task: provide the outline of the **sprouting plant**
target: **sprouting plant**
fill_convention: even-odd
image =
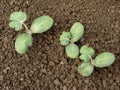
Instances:
[[[15,12],[11,13],[10,17],[10,21],[9,25],[10,27],[16,29],[14,30],[18,31],[23,28],[21,27],[24,26],[26,31],[25,33],[19,35],[16,40],[15,43],[15,47],[16,51],[20,54],[22,54],[27,53],[25,52],[29,49],[27,48],[32,45],[33,41],[32,34],[35,33],[42,33],[46,31],[50,28],[51,28],[53,24],[53,20],[50,16],[44,15],[46,16],[42,16],[38,18],[33,21],[30,29],[28,28],[24,22],[27,20],[27,16],[25,12],[19,11],[20,12]]]
[[[83,63],[82,64],[78,66],[77,71],[83,76],[88,76],[92,74],[94,70],[94,66],[96,67],[103,68],[101,67],[106,67],[110,65],[115,61],[115,57],[114,54],[113,54],[109,52],[104,52],[98,55],[97,55],[95,59],[93,59],[94,53],[95,55],[95,50],[91,47],[88,46],[90,45],[83,45],[80,49],[79,51],[79,47],[74,43],[77,41],[83,36],[84,31],[84,27],[81,23],[77,22],[75,23],[74,23],[70,30],[70,32],[65,32],[65,30],[62,34],[61,36],[60,34],[60,41],[61,45],[67,46],[65,48],[65,50],[67,54],[67,56],[69,56],[71,58],[76,58],[79,56],[79,59],[83,61]],[[80,56],[79,55],[80,52],[81,55]]]
[[[65,48],[65,49],[67,56],[71,58],[75,58],[79,56],[79,47],[74,43],[77,41],[83,36],[84,31],[84,27],[81,23],[77,22],[73,24],[70,30],[70,32],[65,32],[65,30],[62,34],[61,36],[60,34],[60,41],[61,45],[67,46]]]
[[[106,67],[110,65],[115,61],[115,57],[114,54],[113,54],[109,52],[104,52],[98,55],[97,55],[95,59],[92,59],[93,56],[95,52],[93,48],[88,46],[89,45],[85,45],[80,48],[80,52],[81,54],[79,58],[84,61],[83,62],[79,67],[78,65],[77,71],[83,76],[88,76],[92,74],[94,70],[94,66],[99,67],[99,68]]]

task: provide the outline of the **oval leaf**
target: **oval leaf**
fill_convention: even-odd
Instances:
[[[106,67],[110,65],[115,61],[115,57],[112,53],[108,52],[104,52],[100,54],[95,58],[94,62],[96,67]]]
[[[68,56],[71,58],[77,58],[79,54],[79,47],[77,45],[73,44],[69,44],[66,48],[67,57]]]
[[[62,34],[61,36],[60,34],[60,41],[61,45],[68,45],[70,40],[71,36],[70,32],[65,32],[65,30]]]
[[[29,46],[31,46],[33,42],[32,36],[29,35],[25,33],[20,35],[19,35],[16,40],[15,43],[15,47],[16,51],[20,54],[22,54],[26,53],[27,50]]]
[[[79,67],[78,65],[77,71],[83,76],[88,76],[92,74],[94,69],[94,65],[93,67],[89,62],[87,63],[83,62]]]
[[[34,20],[31,26],[31,31],[34,33],[42,33],[46,31],[50,28],[51,28],[51,27],[53,24],[53,19],[49,16],[42,16]]]
[[[84,31],[84,27],[81,23],[77,22],[73,24],[70,30],[71,36],[72,34],[72,41],[75,42],[79,40],[83,35]]]

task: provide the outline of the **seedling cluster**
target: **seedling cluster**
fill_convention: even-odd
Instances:
[[[81,23],[77,22],[75,23],[74,23],[70,30],[70,32],[65,32],[65,30],[62,34],[61,36],[60,34],[60,41],[61,45],[67,46],[65,48],[65,49],[67,56],[71,58],[77,58],[79,55],[80,60],[82,60],[83,61],[81,65],[78,66],[77,71],[83,76],[88,76],[92,74],[94,70],[94,66],[96,67],[103,68],[101,67],[106,67],[110,65],[115,61],[115,57],[114,54],[113,54],[109,52],[104,52],[98,55],[97,55],[95,59],[91,58],[94,56],[95,52],[93,48],[91,47],[88,46],[90,45],[85,45],[81,46],[80,50],[79,47],[74,43],[77,41],[83,36],[84,31],[84,27]]]
[[[90,45],[84,45],[80,47],[78,47],[78,45],[74,44],[80,39],[81,39],[84,33],[84,26],[79,22],[77,22],[73,24],[70,30],[70,32],[66,32],[64,31],[60,37],[60,43],[65,46],[65,51],[68,57],[73,58],[71,59],[78,58],[79,56],[80,60],[82,60],[83,61],[81,65],[78,66],[77,71],[83,76],[88,76],[92,74],[94,70],[94,66],[99,68],[106,67],[110,65],[115,61],[115,55],[109,52],[104,52],[96,56],[94,60],[93,58],[95,53],[95,50],[91,47],[88,46]],[[31,25],[30,29],[28,28],[24,22],[27,20],[27,16],[25,12],[20,11],[18,12],[13,12],[10,16],[10,21],[9,26],[17,31],[19,31],[24,25],[24,27],[26,31],[25,33],[20,34],[17,38],[15,42],[15,47],[16,51],[20,54],[22,54],[26,53],[29,47],[32,46],[33,42],[32,34],[37,33],[42,33],[46,31],[52,27],[53,23],[53,19],[49,16],[42,16],[34,20]]]
[[[28,28],[24,22],[27,20],[27,16],[25,12],[20,11],[18,12],[13,12],[10,16],[10,21],[9,25],[12,29],[13,28],[17,31],[18,31],[23,28],[21,27],[24,26],[26,31],[25,33],[19,35],[16,40],[15,43],[15,47],[16,51],[20,54],[22,54],[26,53],[27,49],[28,51],[28,47],[29,47],[32,45],[33,41],[32,34],[35,33],[42,33],[48,30],[53,24],[53,19],[49,16],[45,15],[47,16],[42,16],[38,18],[33,21],[30,29]]]

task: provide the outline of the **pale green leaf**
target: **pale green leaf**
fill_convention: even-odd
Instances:
[[[34,20],[31,26],[31,29],[30,30],[34,33],[42,33],[46,31],[52,27],[53,23],[53,19],[49,16],[42,16]]]
[[[115,61],[115,57],[114,54],[113,54],[109,52],[104,52],[100,54],[95,58],[94,62],[96,67],[106,67],[110,65]]]
[[[70,30],[71,36],[72,34],[72,39],[70,39],[74,42],[78,41],[83,35],[84,31],[84,26],[79,22],[77,22],[73,24]]]
[[[22,28],[22,24],[27,18],[26,13],[25,13],[21,11],[17,12],[13,12],[10,16],[10,21],[9,25],[10,27],[16,29],[14,30],[18,31]]]
[[[10,27],[16,29],[14,30],[18,31],[22,28],[22,24],[18,22],[14,21],[15,22],[10,22],[9,25]]]
[[[90,58],[86,55],[80,55],[80,57],[79,58],[85,62],[91,61],[90,60]]]
[[[15,47],[16,51],[20,54],[22,54],[26,53],[27,50],[29,46],[31,46],[33,42],[32,36],[29,35],[25,33],[24,33],[20,35],[19,35],[16,40],[15,43]]]
[[[70,32],[65,32],[65,30],[62,34],[61,36],[60,34],[60,41],[61,45],[68,45],[70,41],[71,36]]]
[[[22,22],[26,21],[27,17],[27,16],[25,12],[19,11],[20,12],[15,12],[11,13],[10,17],[10,21],[15,21]]]
[[[78,66],[77,70],[81,75],[87,77],[85,76],[89,76],[93,73],[94,67],[95,66],[92,66],[88,61],[87,63],[83,62],[80,66]]]
[[[75,44],[69,44],[66,48],[66,50],[65,50],[68,57],[73,58],[77,58],[79,54],[79,47]]]
[[[95,52],[93,48],[91,47],[86,46],[88,45],[83,45],[80,49],[80,53],[84,55],[91,56],[93,56]]]

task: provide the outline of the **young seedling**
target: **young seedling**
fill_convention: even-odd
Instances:
[[[92,74],[94,70],[94,66],[99,67],[99,68],[106,67],[110,65],[115,61],[115,57],[114,54],[113,54],[109,52],[104,52],[98,55],[97,55],[95,59],[92,59],[92,55],[93,56],[95,52],[93,48],[86,45],[85,45],[81,47],[80,51],[81,55],[80,54],[80,59],[84,61],[83,62],[79,67],[78,65],[77,71],[83,76],[88,76]]]
[[[16,29],[14,30],[18,31],[23,28],[21,27],[24,26],[26,31],[25,33],[19,35],[16,40],[15,43],[15,47],[16,51],[20,54],[22,54],[26,53],[27,49],[28,51],[28,47],[30,47],[32,45],[33,41],[32,34],[35,33],[42,33],[46,31],[52,27],[53,23],[53,19],[49,16],[45,15],[47,16],[42,16],[38,18],[33,21],[30,29],[28,28],[24,22],[27,20],[27,16],[25,12],[19,11],[20,12],[15,12],[11,13],[10,17],[10,21],[9,25],[10,27]]]
[[[77,41],[83,36],[84,31],[84,27],[81,23],[77,22],[73,24],[70,30],[70,32],[65,32],[65,30],[62,34],[61,36],[60,34],[60,41],[61,45],[62,45],[66,46],[65,50],[68,57],[73,58],[77,58],[79,55],[79,47],[74,43]]]

